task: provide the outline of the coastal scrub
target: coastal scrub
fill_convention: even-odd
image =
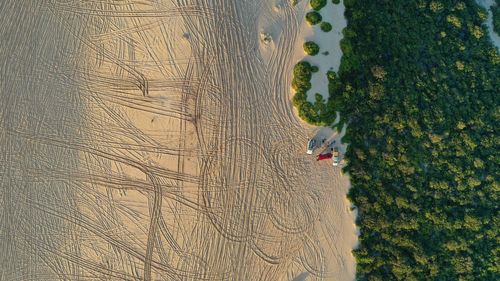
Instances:
[[[500,0],[496,0],[496,1],[495,5],[491,6],[491,9],[493,21],[493,30],[498,34],[500,34]]]
[[[319,45],[312,41],[308,41],[303,44],[303,48],[305,52],[309,55],[314,56],[318,54],[320,50],[320,49]]]
[[[332,25],[330,23],[326,22],[322,22],[320,25],[320,29],[324,32],[330,32],[332,29]]]
[[[312,9],[315,9],[313,10],[318,11],[322,9],[327,4],[327,0],[310,0],[310,2],[309,2]]]
[[[310,11],[312,12],[308,12],[305,17],[306,21],[311,25],[315,25],[321,22],[322,21],[322,17],[320,13],[316,11]]]

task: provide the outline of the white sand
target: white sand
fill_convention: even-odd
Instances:
[[[8,205],[1,207],[0,235],[2,252],[0,280],[81,280],[93,278],[104,280],[354,280],[355,265],[351,250],[356,245],[356,231],[347,199],[348,179],[328,161],[318,162],[304,153],[306,139],[315,132],[295,117],[290,100],[291,74],[305,35],[302,31],[304,7],[292,8],[288,2],[209,0],[98,2],[80,1],[55,1],[36,8],[13,0],[1,7],[6,20],[20,12],[30,18],[48,16],[54,21],[52,26],[31,23],[26,29],[45,36],[28,36],[20,27],[10,26],[8,33],[0,33],[1,42],[11,42],[0,63],[23,66],[17,71],[1,70],[7,82],[1,89],[1,116],[10,116],[1,123],[1,166],[3,173],[1,195]],[[260,31],[270,32],[274,41],[266,45],[260,41]],[[25,46],[26,52],[15,53],[16,45]],[[26,12],[27,8],[44,14],[34,16]],[[335,68],[334,53],[333,49],[330,55]],[[320,131],[334,138],[333,132]]]

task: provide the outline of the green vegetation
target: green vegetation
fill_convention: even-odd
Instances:
[[[303,44],[303,48],[305,52],[309,55],[314,56],[318,54],[320,50],[320,48],[316,43],[312,41],[308,41]]]
[[[335,4],[339,4],[340,2],[340,0],[332,0],[332,3]]]
[[[498,34],[500,34],[500,0],[496,0],[496,3],[491,8],[493,19],[493,27],[494,31]]]
[[[500,56],[497,49],[491,45],[483,25],[486,13],[472,0],[369,1],[345,0],[347,24],[341,44],[343,55],[339,73],[328,72],[330,98],[327,103],[318,97],[314,103],[303,102],[306,91],[295,94],[294,101],[303,119],[314,124],[330,124],[331,114],[337,110],[349,125],[344,141],[350,144],[345,156],[348,163],[344,170],[349,173],[352,186],[348,195],[359,211],[357,223],[360,228],[360,247],[354,251],[357,261],[357,280],[500,280],[500,218],[498,205],[500,192],[499,179],[500,147],[498,126],[500,119],[498,91],[500,83]]]
[[[312,9],[315,9],[313,10],[318,11],[322,9],[327,4],[327,0],[310,0],[310,2],[309,2]]]
[[[293,73],[294,75],[292,82],[292,85],[293,89],[297,92],[306,92],[311,88],[311,84],[310,82],[312,75],[312,67],[310,63],[306,61],[301,61],[295,65]]]
[[[310,11],[312,12],[308,12],[305,17],[307,22],[311,25],[315,25],[321,22],[322,21],[322,17],[321,14],[316,11]]]
[[[320,25],[321,30],[324,32],[328,32],[332,30],[332,25],[330,23],[326,22],[322,22]]]
[[[319,70],[316,66],[312,66],[308,61],[301,61],[295,65],[293,74],[292,87],[296,92],[293,98],[293,105],[297,108],[300,118],[311,124],[319,126],[326,126],[331,124],[335,119],[335,113],[333,110],[334,107],[329,100],[326,104],[322,96],[318,93],[315,94],[315,102],[313,103],[307,101],[307,91],[311,89],[311,85],[310,81],[313,73]]]

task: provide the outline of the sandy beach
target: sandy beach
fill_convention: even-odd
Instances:
[[[342,6],[329,5],[326,9],[334,28],[330,33],[320,34],[305,23],[306,2],[302,1],[295,8],[286,0],[231,1],[227,0],[97,1],[27,1],[5,0],[0,5],[0,116],[0,197],[0,260],[0,280],[347,280],[354,280],[355,264],[351,251],[357,242],[354,214],[346,197],[350,181],[327,161],[319,161],[304,152],[309,137],[339,138],[334,131],[306,126],[295,114],[290,100],[292,70],[295,63],[305,57],[301,44],[314,36],[321,45],[328,46],[329,55],[313,58],[323,74],[332,66],[335,71],[340,61],[339,36],[345,22]],[[325,94],[325,79],[316,83],[314,90]],[[264,43],[261,39],[262,32],[271,34],[272,42]]]

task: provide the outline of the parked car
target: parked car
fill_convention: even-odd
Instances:
[[[332,153],[326,153],[322,154],[319,154],[317,157],[317,161],[322,160],[328,159],[332,158]]]
[[[308,141],[307,148],[307,154],[311,155],[316,147],[316,141],[315,139],[311,139]]]
[[[339,160],[340,156],[339,158],[339,152],[338,147],[334,147],[333,150],[333,155],[332,159],[333,163],[333,166],[338,166],[340,161]]]

